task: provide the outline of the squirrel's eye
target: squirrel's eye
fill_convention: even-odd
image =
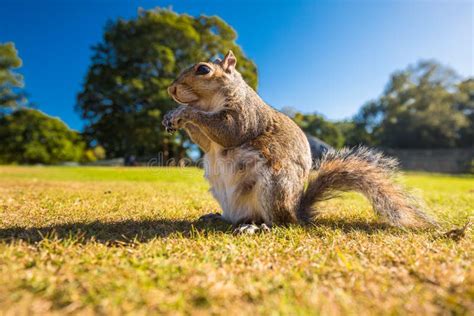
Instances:
[[[196,75],[203,75],[208,74],[211,70],[208,66],[204,65],[200,65],[197,69],[196,71]]]

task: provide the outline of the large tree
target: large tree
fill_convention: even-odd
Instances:
[[[25,96],[18,90],[23,87],[23,77],[14,70],[21,67],[22,63],[14,44],[10,42],[3,44],[0,43],[0,114],[4,113],[17,108],[25,102]]]
[[[393,74],[382,96],[379,99],[366,103],[354,120],[354,129],[350,131],[353,135],[359,135],[362,142],[369,142],[373,145],[396,148],[449,148],[458,146],[462,138],[462,130],[468,127],[469,122],[466,113],[459,109],[468,103],[467,97],[459,99],[460,88],[459,83],[459,77],[454,71],[435,62],[421,62],[414,66]],[[466,84],[465,90],[473,87]]]
[[[239,59],[238,68],[246,80],[255,89],[257,85],[256,67],[254,63],[245,57],[242,51],[235,41],[237,36],[236,32],[221,19],[215,16],[203,16],[195,17],[184,14],[178,14],[170,10],[157,8],[153,10],[140,10],[136,18],[128,20],[120,19],[107,24],[102,42],[95,46],[91,64],[83,86],[83,90],[78,96],[77,109],[87,122],[85,133],[91,143],[97,142],[104,146],[109,157],[131,154],[142,156],[153,155],[163,152],[165,159],[172,157],[182,158],[190,143],[184,134],[170,135],[166,134],[160,125],[164,113],[176,105],[167,95],[166,88],[176,77],[181,70],[198,61],[205,60],[232,49]]]

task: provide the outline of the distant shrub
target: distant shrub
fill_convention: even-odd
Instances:
[[[84,151],[84,154],[81,160],[83,162],[92,162],[105,159],[106,155],[105,149],[101,146],[97,146],[93,148],[89,148]]]
[[[321,115],[315,113],[313,114],[304,114],[296,112],[292,115],[288,113],[299,127],[303,129],[303,131],[322,140],[328,144],[334,147],[339,148],[343,146],[345,141],[344,137],[338,125],[326,119]]]
[[[66,124],[57,118],[51,117],[38,110],[30,109],[22,109],[0,118],[0,162],[5,163],[34,164],[38,163],[45,164],[54,164],[67,161],[79,162],[84,158],[85,145],[79,133],[68,128]]]

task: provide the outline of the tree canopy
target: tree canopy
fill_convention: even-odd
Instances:
[[[61,120],[49,116],[37,110],[31,109],[19,109],[10,114],[4,116],[0,118],[0,162],[7,163],[36,164],[34,163],[53,164],[66,161],[79,161],[83,159],[85,144],[78,133],[69,129]]]
[[[231,49],[239,60],[238,69],[250,85],[256,89],[257,84],[256,65],[245,57],[241,49],[235,42],[237,35],[235,31],[218,16],[201,16],[195,17],[184,14],[178,14],[170,10],[160,8],[152,10],[141,10],[137,17],[129,20],[121,19],[109,22],[106,27],[102,42],[93,48],[94,53],[82,90],[78,96],[76,108],[86,122],[85,135],[90,143],[99,142],[106,150],[108,155],[113,157],[131,154],[141,156],[153,155],[163,151],[165,160],[170,157],[183,157],[190,144],[183,132],[173,136],[166,134],[161,126],[162,115],[176,105],[167,94],[166,89],[176,77],[179,72],[191,64],[218,55]]]
[[[382,96],[365,104],[354,118],[352,128],[346,129],[346,138],[352,142],[357,141],[371,145],[394,148],[450,148],[460,146],[472,146],[474,85],[471,79],[461,83],[459,77],[452,69],[431,61],[423,61],[402,71],[395,72],[391,77]]]
[[[18,89],[23,87],[23,77],[14,70],[21,67],[22,63],[14,44],[10,42],[4,44],[0,43],[0,114],[16,108],[20,105],[25,102],[24,96]]]

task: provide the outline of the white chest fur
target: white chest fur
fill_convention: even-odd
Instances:
[[[261,157],[254,151],[237,148],[230,150],[223,154],[223,148],[217,144],[213,143],[210,150],[206,154],[204,158],[205,176],[208,180],[211,186],[210,190],[222,208],[222,214],[225,219],[235,224],[243,220],[247,221],[255,218],[259,218],[269,222],[265,210],[266,204],[262,203],[265,199],[260,195],[265,194],[265,167]],[[239,189],[243,181],[247,181],[254,178],[256,182],[251,191],[244,194]],[[240,167],[242,161],[252,161],[251,168],[242,171]]]

